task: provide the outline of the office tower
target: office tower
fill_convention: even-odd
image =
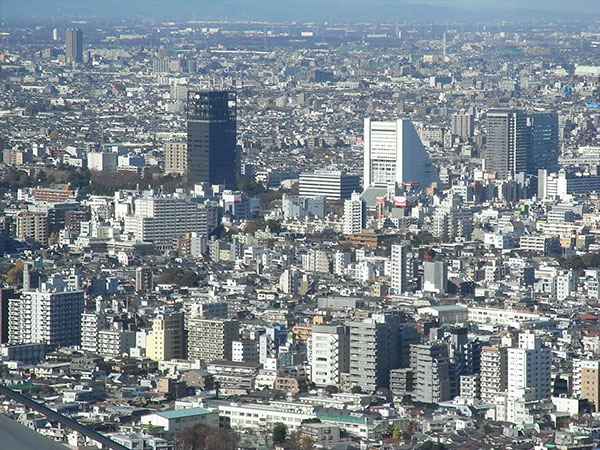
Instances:
[[[488,122],[487,143],[485,157],[485,167],[487,171],[495,173],[498,179],[514,178],[518,173],[527,171],[529,140],[526,114],[520,110],[506,109],[492,109],[487,114]]]
[[[496,396],[506,390],[508,373],[507,362],[507,349],[502,347],[490,346],[483,346],[481,350],[480,381],[481,397],[482,402],[486,404],[493,404]]]
[[[364,201],[360,197],[360,193],[352,193],[351,198],[344,201],[343,232],[343,233],[347,235],[361,233],[363,228],[366,226],[366,206]]]
[[[461,136],[459,137],[465,141],[469,140],[474,134],[474,122],[472,114],[461,113],[457,113],[452,115],[451,120],[451,131],[453,135]]]
[[[11,299],[17,299],[18,295],[14,293],[14,289],[6,288],[0,288],[0,344],[4,344],[9,342],[9,304]]]
[[[594,411],[599,413],[600,407],[600,361],[596,360],[578,360],[574,362],[574,382],[573,391],[575,397],[587,400],[594,405]]]
[[[87,312],[82,314],[81,323],[81,349],[88,352],[94,353],[98,353],[98,340],[100,331],[107,328],[108,324],[105,314],[101,312]]]
[[[239,322],[235,320],[212,320],[206,319],[190,318],[188,328],[188,348],[187,355],[188,359],[196,360],[197,359],[208,361],[219,360],[231,360],[231,355],[232,341],[239,339]]]
[[[185,355],[184,322],[183,314],[179,312],[161,313],[152,319],[152,329],[146,340],[146,356],[155,361],[163,361],[175,359],[183,359]]]
[[[549,348],[542,346],[541,341],[537,338],[533,332],[520,332],[519,337],[518,348],[508,348],[507,353],[508,376],[507,381],[507,392],[510,397],[523,398],[524,392],[528,400],[538,400],[550,398],[551,392],[551,352]]]
[[[431,342],[425,344],[415,345],[411,345],[410,352],[410,357],[411,361],[410,366],[414,375],[414,389],[412,395],[413,400],[425,403],[437,403],[452,399],[450,379],[451,371],[448,344],[440,342]]]
[[[208,234],[207,209],[200,205],[183,199],[159,197],[143,197],[135,200],[135,213],[125,217],[125,232],[130,233],[139,242],[171,242],[173,238],[194,232],[204,235]]]
[[[187,171],[188,181],[192,183],[208,182],[212,185],[223,184],[230,189],[235,189],[239,166],[236,145],[236,93],[231,91],[211,91],[197,92],[189,91],[188,96],[187,123],[187,148],[188,154]]]
[[[340,382],[340,374],[349,372],[349,328],[346,326],[336,326],[314,325],[312,328],[312,334],[309,339],[308,346],[309,360],[311,368],[311,381],[318,386],[339,386]]]
[[[393,293],[398,295],[401,294],[407,290],[407,253],[408,247],[405,245],[396,244],[392,245],[391,258],[391,285]]]
[[[420,139],[412,123],[408,120],[401,119],[394,121],[381,122],[366,118],[364,122],[364,164],[363,187],[366,189],[373,186],[385,187],[394,183],[400,185],[407,183],[412,184],[417,184],[422,188],[428,187],[432,182],[439,182],[439,177],[437,171],[431,162],[429,156]]]
[[[53,30],[53,34],[52,34],[54,42],[59,40],[59,32],[58,28],[54,28]]]
[[[372,392],[378,388],[389,387],[389,376],[391,370],[404,367],[408,367],[410,359],[410,345],[418,343],[420,338],[416,332],[413,324],[404,322],[400,316],[383,314],[375,314],[370,318],[359,321],[354,321],[349,324],[350,330],[350,365],[349,369],[351,386],[359,385],[366,392]]]
[[[319,170],[312,172],[304,172],[299,175],[299,195],[312,198],[319,197],[324,197],[328,200],[337,200],[350,198],[353,192],[361,192],[360,179],[358,175],[344,172],[342,171]]]
[[[153,273],[151,268],[147,267],[137,267],[136,270],[136,292],[141,293],[145,293],[153,291]]]
[[[539,169],[545,169],[549,172],[555,172],[559,169],[558,162],[558,115],[555,113],[530,113],[527,117],[527,125],[529,129],[529,149],[527,174],[537,175]]]
[[[447,263],[443,261],[427,261],[423,263],[424,268],[423,285],[422,291],[443,294],[447,293],[448,285],[447,275],[448,271]]]
[[[80,345],[81,335],[81,316],[83,311],[84,291],[70,290],[65,286],[56,287],[52,285],[44,283],[40,289],[33,291],[23,291],[20,298],[9,300],[9,343],[45,343],[50,347],[56,348],[73,345]]]
[[[65,52],[66,54],[66,63],[83,63],[83,39],[81,30],[70,28],[66,30],[66,37],[65,42],[66,48]]]
[[[166,174],[184,175],[187,173],[188,161],[187,142],[168,142],[164,144],[165,160],[165,165],[164,170]]]

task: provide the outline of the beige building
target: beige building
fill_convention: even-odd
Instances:
[[[147,357],[153,360],[158,361],[177,359],[183,359],[185,356],[184,333],[184,323],[183,314],[178,312],[173,312],[158,315],[153,320],[152,329],[147,338],[146,353]]]
[[[232,341],[239,338],[239,322],[234,320],[212,320],[193,318],[189,320],[188,337],[188,359],[199,359],[207,361],[220,360],[231,360],[232,354]]]
[[[48,242],[49,231],[48,224],[48,217],[46,213],[40,212],[22,211],[17,216],[17,230],[16,235],[18,239],[32,239],[45,246]]]
[[[165,159],[165,174],[177,174],[184,175],[187,173],[188,165],[188,161],[187,142],[167,142],[164,147]]]
[[[580,398],[588,400],[592,404],[594,405],[594,412],[600,412],[600,360],[581,360],[575,362],[574,385],[575,394]]]

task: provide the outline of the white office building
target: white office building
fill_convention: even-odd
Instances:
[[[408,120],[401,119],[394,121],[374,121],[367,117],[364,122],[364,167],[363,184],[365,188],[376,186],[385,187],[394,183],[400,185],[405,183],[418,184],[422,189],[428,186],[433,182],[440,182],[437,171],[431,162],[428,154],[412,123]]]
[[[407,246],[398,244],[392,245],[391,262],[392,273],[391,274],[391,284],[393,293],[397,294],[401,294],[406,291],[407,283]]]
[[[299,192],[301,197],[314,198],[323,197],[329,200],[337,200],[350,198],[353,192],[361,192],[360,180],[358,175],[341,171],[323,170],[318,170],[314,172],[305,172],[300,174],[299,179]]]

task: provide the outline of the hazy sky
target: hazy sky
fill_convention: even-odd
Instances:
[[[256,20],[340,20],[431,21],[466,21],[471,20],[484,21],[524,19],[570,19],[579,18],[594,21],[600,20],[600,0],[169,0],[0,0],[0,20],[9,22],[16,19],[58,20],[72,18],[98,17],[115,19],[148,17],[161,19],[244,18]]]

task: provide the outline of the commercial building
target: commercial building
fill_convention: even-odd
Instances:
[[[413,377],[414,389],[412,396],[415,401],[426,403],[437,403],[451,399],[451,385],[450,381],[451,373],[451,368],[448,344],[441,342],[432,342],[424,344],[410,346],[410,366],[413,372]]]
[[[318,170],[314,172],[305,172],[300,174],[299,179],[299,192],[300,196],[312,198],[323,197],[329,200],[337,200],[350,198],[353,192],[361,192],[359,175],[348,173],[341,171]]]
[[[423,284],[422,290],[425,292],[444,294],[448,291],[448,281],[447,279],[448,269],[446,261],[426,261],[423,265],[424,269]]]
[[[428,187],[431,183],[440,181],[437,171],[431,162],[429,156],[418,135],[412,123],[408,120],[401,119],[394,121],[381,122],[366,118],[364,122],[364,164],[363,185],[365,189],[369,187],[386,187],[390,184],[402,185],[407,184],[417,185],[423,188]]]
[[[550,172],[554,172],[558,170],[558,116],[556,113],[541,112],[537,113],[530,113],[527,117],[527,125],[529,129],[529,141],[527,174],[538,175],[538,170],[544,169]]]
[[[83,63],[83,39],[82,30],[70,28],[66,30],[65,41],[65,58],[67,63]]]
[[[529,140],[526,115],[523,111],[510,109],[491,109],[488,113],[487,145],[485,155],[485,167],[487,171],[495,173],[498,179],[514,178],[519,172],[527,172]]]
[[[232,91],[188,91],[187,125],[187,178],[190,183],[207,182],[212,185],[223,184],[229,189],[234,189],[236,185],[236,180],[239,170],[239,164],[236,146],[236,93]]]
[[[588,194],[592,192],[600,192],[600,176],[589,174],[585,175],[568,172],[564,169],[560,169],[557,173],[550,173],[546,170],[538,170],[538,197],[541,199],[554,199],[558,197],[562,200],[570,200],[573,195],[582,194]]]

